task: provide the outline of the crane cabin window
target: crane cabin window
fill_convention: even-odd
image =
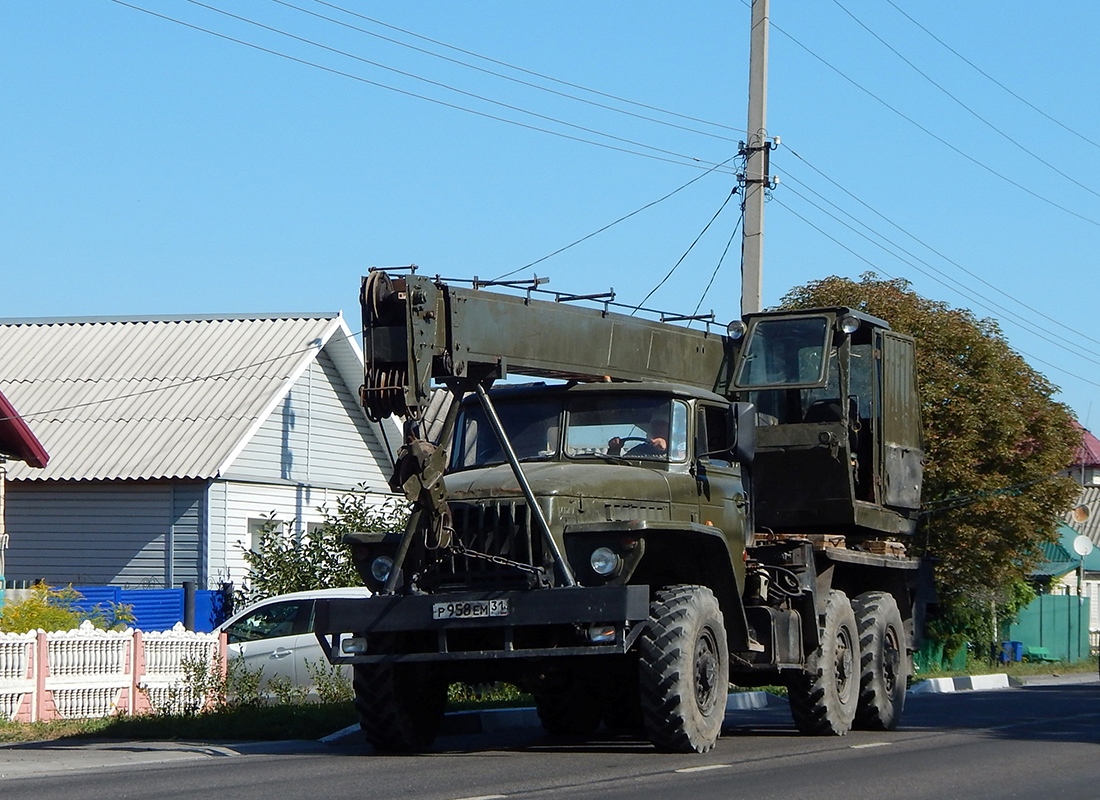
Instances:
[[[758,320],[750,330],[748,339],[744,344],[735,384],[743,388],[809,386],[824,383],[829,359],[830,327],[828,318],[824,316]]]

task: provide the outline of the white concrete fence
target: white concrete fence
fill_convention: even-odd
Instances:
[[[120,632],[99,630],[86,621],[79,629],[61,632],[0,633],[0,719],[25,722],[102,717],[118,714],[141,714],[165,710],[180,711],[189,706],[205,706],[212,698],[194,696],[186,680],[185,663],[201,663],[224,672],[226,661],[226,642],[224,634],[191,632],[178,625],[171,631],[145,633],[131,629]]]

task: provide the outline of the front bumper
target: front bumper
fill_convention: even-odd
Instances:
[[[314,630],[328,660],[333,664],[428,661],[435,662],[471,660],[536,658],[626,653],[644,628],[649,612],[649,587],[642,585],[582,587],[502,591],[462,592],[422,595],[317,599]],[[508,605],[508,616],[434,620],[433,609],[437,603],[465,603],[504,599]],[[615,627],[614,639],[596,642],[587,641],[584,633],[593,625]],[[366,638],[366,652],[345,653],[341,642],[351,637]]]

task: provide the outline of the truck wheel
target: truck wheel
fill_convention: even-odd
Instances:
[[[584,736],[592,733],[599,727],[601,720],[601,707],[595,682],[578,677],[574,672],[565,675],[552,677],[535,688],[532,692],[540,722],[549,734],[561,736]]]
[[[819,735],[843,735],[850,730],[855,716],[859,694],[859,674],[860,656],[858,630],[854,613],[846,595],[842,591],[831,590],[828,597],[819,647],[808,658],[805,670],[792,678],[788,684],[788,693],[791,711],[796,726],[801,733]]]
[[[717,601],[709,587],[680,585],[659,590],[651,603],[648,628],[639,638],[639,682],[642,716],[648,738],[658,749],[674,752],[706,752],[715,746],[723,723],[728,689],[729,657],[723,616]]]
[[[908,661],[904,624],[893,595],[882,592],[867,592],[856,597],[852,604],[857,622],[860,640],[861,664],[860,692],[854,724],[855,728],[866,730],[894,730],[900,721],[907,687]]]
[[[425,750],[432,744],[442,722],[448,686],[431,672],[430,666],[419,664],[359,664],[354,666],[353,679],[355,706],[365,738],[376,750],[384,752],[413,752]]]

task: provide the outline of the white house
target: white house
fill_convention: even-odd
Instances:
[[[301,533],[322,521],[318,506],[334,507],[337,496],[362,487],[384,499],[390,462],[386,440],[396,449],[395,433],[369,422],[356,396],[362,381],[362,354],[342,316],[335,313],[100,319],[0,320],[0,390],[17,406],[51,456],[44,470],[18,464],[9,466],[7,508],[7,580],[44,579],[52,583],[176,586],[186,580],[212,586],[228,579],[240,583],[247,573],[242,553],[271,513]]]

